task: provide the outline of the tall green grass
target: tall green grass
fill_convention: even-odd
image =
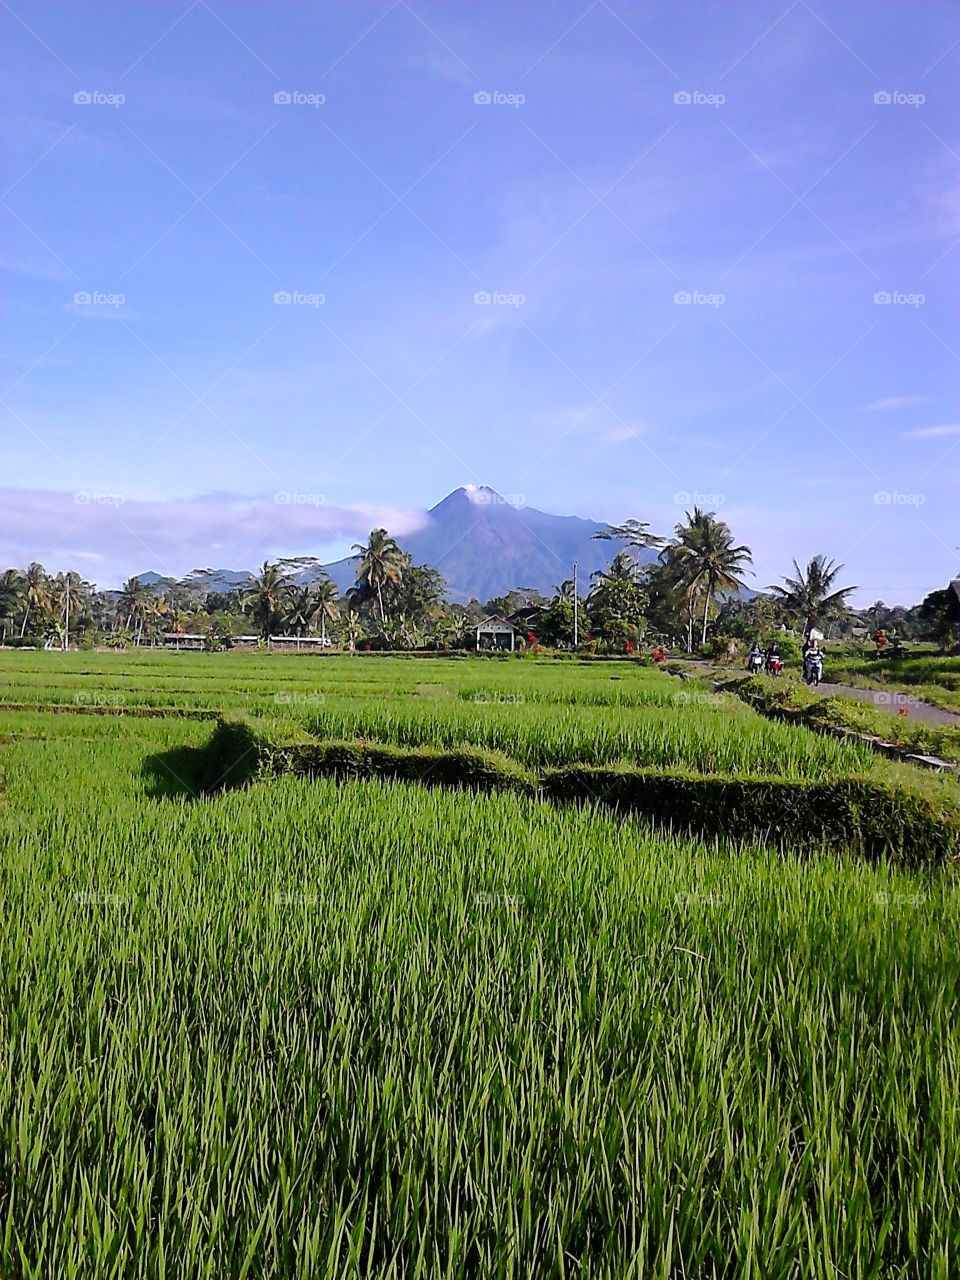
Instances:
[[[150,743],[116,735],[86,744],[26,741],[6,747],[0,943],[0,1237],[3,1274],[33,1277],[240,1276],[749,1276],[950,1276],[956,1273],[960,1056],[956,890],[950,883],[825,858],[802,864],[754,849],[655,838],[638,823],[506,797],[478,797],[399,786],[283,780],[200,804],[151,800],[141,771]],[[141,722],[168,742],[194,743],[202,725]]]

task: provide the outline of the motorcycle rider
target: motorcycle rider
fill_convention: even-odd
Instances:
[[[803,647],[803,677],[809,681],[814,664],[819,664],[822,670],[824,653],[819,640],[814,638],[806,641]]]
[[[764,653],[759,641],[760,640],[756,640],[748,656],[748,670],[752,672],[761,670],[764,659]]]
[[[779,646],[774,640],[769,647],[766,654],[766,667],[768,671],[772,669],[774,663],[779,663],[782,667],[782,659]]]

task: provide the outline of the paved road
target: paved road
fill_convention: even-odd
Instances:
[[[835,694],[856,699],[898,716],[904,710],[906,719],[944,726],[960,726],[960,715],[924,702],[909,694],[891,690],[867,689],[824,682],[818,687],[824,694]]]

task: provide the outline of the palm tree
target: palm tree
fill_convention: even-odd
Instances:
[[[31,562],[24,574],[24,591],[23,595],[24,615],[20,633],[21,639],[24,635],[31,611],[42,611],[48,608],[50,601],[50,587],[48,575],[43,565],[37,562]]]
[[[334,621],[339,615],[339,594],[335,583],[328,577],[324,576],[316,584],[314,588],[317,610],[321,623],[321,638],[326,643],[326,621]]]
[[[289,606],[284,620],[286,624],[291,627],[295,635],[301,636],[308,631],[317,611],[318,605],[314,591],[308,584],[296,587],[292,587],[289,594]]]
[[[739,590],[746,585],[740,576],[752,561],[752,553],[746,545],[734,545],[733,536],[727,524],[717,519],[713,513],[705,512],[695,505],[692,513],[686,512],[686,524],[676,525],[676,559],[682,582],[690,593],[691,605],[694,597],[702,594],[704,599],[702,627],[701,648],[706,642],[710,606],[718,592]]]
[[[385,529],[376,529],[371,531],[367,545],[354,544],[353,550],[361,555],[356,574],[358,585],[376,593],[382,625],[386,620],[383,598],[383,585],[397,585],[402,581],[404,557],[398,545]]]
[[[0,577],[0,619],[3,623],[3,640],[6,641],[7,622],[15,627],[14,618],[24,604],[25,583],[23,575],[17,570],[10,567]]]
[[[788,614],[803,619],[805,638],[818,620],[830,621],[847,613],[846,600],[858,587],[835,588],[836,577],[845,566],[826,559],[825,555],[819,554],[812,557],[803,571],[794,559],[795,578],[784,576],[784,586],[772,586],[767,589],[773,592]]]
[[[135,620],[137,626],[134,643],[139,644],[141,638],[146,617],[154,603],[153,594],[148,587],[141,583],[139,577],[134,576],[124,584],[117,602],[118,614],[127,613],[124,630],[130,630]]]
[[[262,638],[266,640],[275,633],[288,609],[292,585],[290,577],[280,564],[264,561],[260,574],[254,577],[251,586],[242,596],[242,606],[245,612],[250,612],[259,626]]]

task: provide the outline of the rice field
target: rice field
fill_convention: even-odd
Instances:
[[[129,714],[138,707],[250,711],[310,730],[403,741],[418,740],[499,743],[524,760],[677,758],[690,767],[766,768],[773,759],[802,777],[878,763],[818,754],[832,743],[635,666],[220,655],[0,654],[1,702],[33,708],[0,711],[0,1276],[8,1277],[611,1277],[753,1277],[763,1280],[956,1276],[960,1246],[960,964],[957,881],[948,869],[909,873],[824,851],[799,857],[758,845],[682,838],[598,808],[387,783],[279,778],[203,800],[155,793],[150,769],[157,753],[204,745],[213,729],[206,719]]]

